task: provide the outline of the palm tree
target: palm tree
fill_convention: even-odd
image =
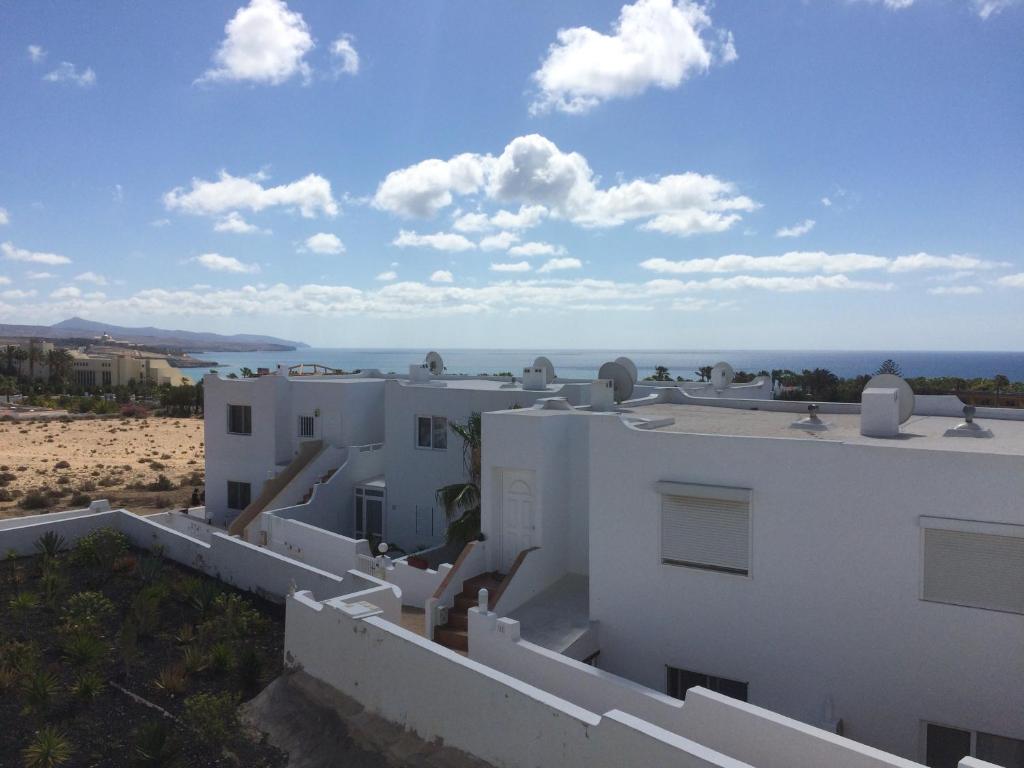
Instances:
[[[710,381],[710,378],[713,367],[711,366],[702,366],[694,373],[699,377],[699,381],[702,382]]]
[[[669,369],[665,366],[658,365],[655,369],[653,380],[658,381],[671,381]]]
[[[14,374],[14,360],[18,347],[12,344],[4,345],[3,352],[6,362],[5,371],[9,374]]]
[[[40,362],[44,359],[44,353],[34,340],[30,342],[27,352],[27,357],[29,365],[29,379],[34,381],[34,372],[36,364]]]
[[[998,374],[994,376],[993,380],[996,396],[996,405],[999,405],[1001,391],[1009,386],[1010,382],[1007,376],[1003,374]]]
[[[468,481],[446,485],[436,491],[437,501],[444,509],[449,522],[447,533],[448,541],[467,542],[479,537],[481,521],[480,514],[481,496],[480,492],[482,420],[480,413],[473,413],[466,424],[449,423],[449,429],[463,439],[463,451],[464,463],[468,476]]]
[[[22,364],[28,357],[28,352],[23,348],[18,346],[13,354],[13,358],[17,363],[17,367],[18,375],[20,376],[22,372]]]
[[[0,376],[0,394],[6,395],[6,402],[10,403],[10,398],[17,390],[16,381],[13,377],[7,376]]]
[[[64,349],[54,349],[46,354],[46,360],[50,373],[50,378],[52,382],[61,384],[65,383],[69,375],[71,364],[73,359],[70,353]]]
[[[254,373],[251,368],[247,367],[240,367],[240,374],[242,378],[254,378]]]

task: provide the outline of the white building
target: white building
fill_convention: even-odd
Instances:
[[[483,527],[488,543],[485,569],[508,575],[493,611],[520,620],[522,637],[561,653],[592,659],[600,668],[678,697],[697,684],[932,766],[953,766],[967,753],[1009,766],[1024,763],[1024,421],[981,419],[990,436],[965,436],[954,398],[917,398],[918,411],[951,415],[915,416],[900,428],[893,404],[899,394],[882,389],[881,405],[866,397],[865,407],[835,405],[815,423],[800,422],[797,403],[709,403],[701,405],[678,393],[617,412],[590,412],[549,401],[532,409],[485,414],[483,429]],[[893,437],[867,437],[882,421]]]

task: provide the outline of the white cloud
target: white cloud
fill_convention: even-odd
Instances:
[[[847,275],[817,275],[800,277],[780,276],[765,277],[761,276],[739,275],[727,278],[713,278],[702,281],[683,281],[675,279],[661,279],[649,281],[646,286],[656,293],[670,294],[700,291],[728,291],[744,289],[755,289],[786,293],[828,290],[885,291],[895,288],[894,284],[851,280]]]
[[[996,281],[997,284],[1005,287],[1024,288],[1024,272],[999,277]]]
[[[0,226],[4,226],[9,224],[10,220],[8,211],[4,208],[0,206]]]
[[[332,43],[330,51],[332,56],[335,60],[335,70],[336,74],[343,74],[354,75],[358,73],[360,66],[360,59],[358,54],[354,47],[354,38],[350,35],[343,35]]]
[[[0,285],[3,285],[10,284],[10,278],[0,275]]]
[[[81,282],[89,282],[99,286],[107,285],[108,281],[104,276],[91,271],[87,271],[75,276],[74,280]]]
[[[206,253],[194,258],[194,260],[205,268],[213,271],[237,273],[258,273],[260,270],[259,264],[247,263],[242,262],[236,258],[215,253]]]
[[[926,253],[919,253],[897,257],[891,262],[890,271],[899,273],[913,271],[939,269],[962,270],[990,269],[1005,265],[999,263],[983,260],[976,257],[956,254],[945,256],[939,256]]]
[[[809,252],[795,251],[776,256],[754,256],[735,254],[718,257],[674,261],[662,258],[651,258],[640,263],[640,267],[654,272],[676,274],[707,273],[770,272],[805,273],[821,271],[829,274],[873,270],[883,270],[894,273],[944,269],[959,270],[991,269],[1003,265],[974,257],[957,255],[939,256],[923,253],[891,258],[868,254],[851,253],[833,254],[822,252]]]
[[[208,181],[196,178],[191,179],[191,189],[187,191],[182,187],[177,187],[164,195],[163,201],[167,209],[197,215],[215,216],[242,209],[258,212],[273,206],[295,207],[306,218],[314,218],[318,212],[331,217],[338,214],[338,205],[332,195],[330,181],[316,174],[310,174],[292,183],[271,187],[262,186],[260,176],[252,178],[236,177],[222,170],[217,181]]]
[[[549,273],[554,271],[558,271],[572,269],[578,269],[582,268],[582,263],[579,259],[572,257],[567,257],[563,258],[553,258],[544,263],[537,271],[540,273]]]
[[[150,226],[157,228],[162,228],[170,225],[171,223],[170,219],[165,218],[161,218],[150,221]]]
[[[585,227],[615,227],[634,220],[644,220],[643,228],[682,236],[726,230],[741,219],[741,215],[760,206],[748,197],[738,194],[733,184],[709,175],[690,173],[668,175],[654,180],[634,180],[601,189],[586,159],[577,152],[563,152],[547,138],[536,134],[514,138],[499,156],[463,154],[446,161],[430,159],[389,174],[379,186],[373,202],[379,208],[408,216],[430,217],[454,202],[454,196],[482,193],[493,201],[520,203],[519,214],[502,211],[485,220],[483,214],[463,214],[456,218],[456,228],[462,231],[483,231],[499,224],[533,226],[549,213]]]
[[[214,230],[218,232],[223,232],[241,234],[253,234],[257,233],[270,234],[270,230],[265,230],[248,222],[236,211],[232,211],[219,220],[214,225]]]
[[[429,247],[437,250],[458,252],[475,249],[476,245],[465,237],[455,233],[448,233],[440,232],[432,234],[421,235],[413,231],[401,230],[398,236],[393,240],[392,244],[401,247]]]
[[[381,272],[374,278],[378,281],[386,282],[393,281],[397,279],[398,275],[396,271],[391,270],[389,271]]]
[[[802,222],[788,227],[783,227],[778,229],[775,234],[776,237],[785,238],[794,238],[803,236],[812,230],[816,223],[814,219],[807,219]]]
[[[550,255],[562,255],[566,252],[564,247],[544,242],[535,241],[522,244],[509,249],[510,254],[529,258],[532,257]]]
[[[490,221],[492,225],[498,228],[510,230],[528,229],[539,225],[549,213],[543,205],[522,205],[516,213],[505,210],[500,210],[492,216]]]
[[[492,271],[499,272],[507,272],[511,273],[520,272],[527,272],[532,269],[528,261],[520,261],[519,262],[503,263],[491,263],[490,268]]]
[[[452,225],[454,229],[460,232],[471,233],[484,232],[494,228],[487,213],[471,212],[464,213],[457,211]]]
[[[519,236],[513,232],[503,231],[502,232],[482,238],[479,243],[480,248],[485,251],[496,250],[507,250],[513,245],[519,241]]]
[[[40,45],[32,44],[27,47],[28,54],[31,61],[36,63],[42,61],[46,56],[46,51]]]
[[[934,295],[971,295],[980,294],[983,292],[981,287],[973,285],[954,285],[950,286],[939,286],[928,289],[928,293]]]
[[[435,270],[430,276],[430,281],[436,283],[453,283],[453,273],[447,270]]]
[[[707,70],[715,61],[728,62],[737,58],[731,33],[712,29],[706,7],[690,0],[637,0],[633,5],[624,5],[610,36],[584,26],[558,30],[556,43],[552,44],[539,70],[532,75],[539,93],[529,109],[533,115],[554,109],[575,114],[586,112],[606,100],[638,95],[651,87],[674,89],[690,76]]]
[[[28,271],[25,275],[27,279],[34,280],[50,279],[56,276],[52,273],[44,271]]]
[[[83,70],[78,70],[74,64],[63,60],[55,69],[43,76],[43,80],[50,82],[54,82],[61,83],[65,82],[74,84],[80,87],[90,87],[96,84],[96,75],[93,69],[88,67]]]
[[[1021,0],[971,0],[976,11],[982,19],[986,19],[993,15],[1013,6],[1018,4]]]
[[[196,82],[241,81],[277,85],[299,74],[308,83],[313,72],[304,58],[315,46],[308,27],[301,14],[290,10],[284,0],[251,0],[249,5],[238,9],[234,16],[225,26],[225,37],[213,57],[214,67],[206,71]]]
[[[11,289],[0,292],[0,297],[7,300],[17,300],[31,298],[35,297],[37,294],[37,290],[31,290]]]
[[[827,196],[823,196],[820,201],[824,207],[832,207],[833,203],[832,199]]]
[[[50,298],[55,299],[62,299],[77,298],[82,295],[80,289],[74,286],[66,286],[55,290],[50,294]]]
[[[671,309],[675,311],[694,312],[700,312],[715,309],[719,309],[731,306],[734,302],[720,302],[710,299],[690,297],[686,297],[675,301],[671,304]]]
[[[334,233],[323,233],[322,232],[313,235],[306,239],[305,244],[305,248],[310,251],[317,254],[338,255],[345,252],[345,247],[341,240]]]
[[[467,153],[446,160],[428,159],[403,169],[389,173],[378,187],[373,199],[374,207],[404,216],[426,218],[434,215],[453,201],[452,193],[469,194],[476,192],[484,182],[483,157]]]
[[[71,259],[65,256],[57,254],[45,252],[36,252],[25,249],[15,247],[10,241],[0,244],[0,249],[7,260],[54,265],[61,265],[71,263]]]

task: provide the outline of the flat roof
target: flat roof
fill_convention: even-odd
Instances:
[[[793,422],[805,417],[807,413],[796,413],[684,404],[657,403],[623,409],[623,413],[649,420],[674,419],[673,423],[653,428],[649,431],[791,439],[807,439],[871,445],[977,453],[990,453],[1008,455],[1024,455],[1024,421],[977,417],[976,423],[993,432],[992,438],[944,437],[945,431],[956,426],[963,421],[962,417],[926,416],[913,416],[901,426],[901,436],[894,438],[873,438],[860,434],[860,414],[819,413],[819,417],[829,428],[823,431],[804,430],[790,427]]]

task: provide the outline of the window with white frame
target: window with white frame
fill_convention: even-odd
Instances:
[[[669,482],[657,483],[657,489],[661,496],[661,560],[662,564],[744,575],[750,574],[750,490],[746,489]]]
[[[424,449],[447,450],[447,418],[442,416],[425,416],[421,415],[416,417],[416,447]]]
[[[1017,739],[976,731],[926,723],[926,747],[925,764],[931,768],[956,768],[961,760],[968,756],[1009,768],[1024,768],[1024,741]]]
[[[315,426],[314,416],[310,415],[300,415],[298,418],[298,436],[302,438],[314,438]]]
[[[923,539],[923,567],[921,596],[923,600],[970,607],[1024,614],[1024,526],[922,517]]]

